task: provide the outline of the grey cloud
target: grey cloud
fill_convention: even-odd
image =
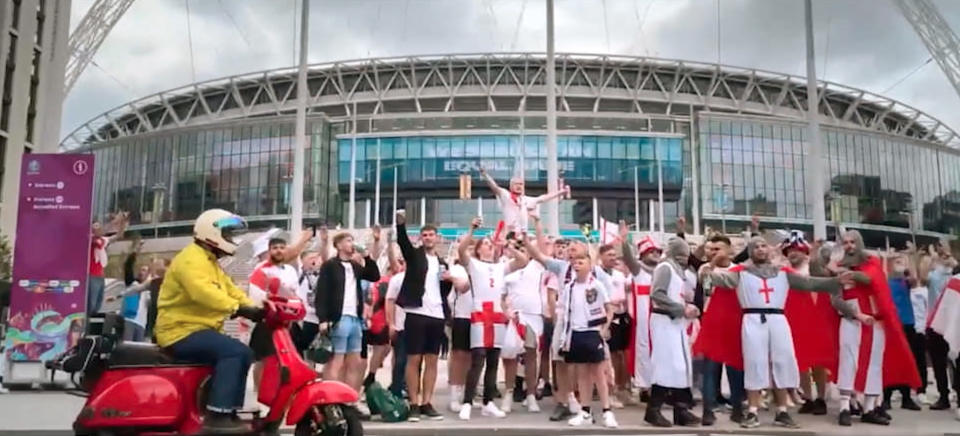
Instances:
[[[310,62],[318,62],[398,55],[504,51],[542,51],[545,45],[543,0],[324,0],[311,3]],[[94,67],[88,68],[65,103],[64,134],[105,110],[142,96],[191,83],[184,2],[179,0],[135,2],[94,58],[107,72],[133,90],[126,89],[105,73]],[[655,56],[709,62],[717,61],[716,0],[557,0],[557,50]],[[819,73],[822,77],[826,52],[827,80],[880,93],[930,56],[899,11],[887,0],[814,0]],[[196,77],[198,81],[294,64],[294,0],[190,0]],[[806,74],[801,0],[721,0],[721,63],[801,75]],[[888,93],[889,97],[900,99],[960,128],[960,101],[936,64],[930,64]],[[960,24],[960,3],[942,0],[936,3],[951,24]],[[74,23],[92,0],[74,0]]]

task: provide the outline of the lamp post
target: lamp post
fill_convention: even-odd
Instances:
[[[158,239],[159,214],[160,216],[164,201],[164,195],[166,191],[166,186],[158,182],[151,189],[153,193],[152,223],[154,227],[154,237]]]

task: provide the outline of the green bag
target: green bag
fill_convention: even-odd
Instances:
[[[409,408],[406,402],[398,398],[384,388],[378,382],[374,382],[365,389],[366,401],[369,408],[372,414],[379,414],[384,422],[402,422],[407,420],[409,416]]]

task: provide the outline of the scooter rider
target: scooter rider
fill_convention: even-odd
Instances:
[[[217,263],[217,259],[234,254],[239,244],[234,236],[247,229],[247,224],[243,218],[221,209],[212,209],[202,213],[194,224],[194,241],[175,256],[170,265],[159,293],[157,323],[155,332],[158,345],[170,351],[176,359],[206,364],[214,367],[204,422],[204,433],[235,434],[250,430],[235,415],[243,407],[247,374],[254,357],[249,347],[241,342],[221,333],[224,322],[228,317],[241,316],[256,321],[263,319],[264,312],[239,289]]]

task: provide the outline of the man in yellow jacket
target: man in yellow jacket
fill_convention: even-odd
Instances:
[[[256,306],[232,281],[217,263],[217,258],[233,255],[239,244],[233,237],[247,228],[243,218],[221,209],[212,209],[201,214],[196,220],[194,228],[194,241],[175,256],[165,275],[157,303],[158,313],[155,332],[158,345],[171,351],[175,358],[213,366],[214,370],[204,422],[205,433],[232,434],[244,431],[244,425],[235,419],[235,413],[243,406],[247,374],[253,359],[252,352],[247,345],[221,333],[224,321],[232,316],[242,316],[257,321],[263,318],[263,309]]]

